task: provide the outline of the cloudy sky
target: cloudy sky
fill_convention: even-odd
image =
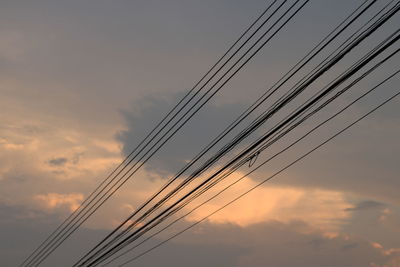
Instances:
[[[0,7],[0,266],[17,266],[123,159],[155,124],[225,51],[240,34],[266,7],[270,1],[211,0],[61,1],[23,1],[2,0]],[[400,267],[400,141],[400,100],[396,99],[306,159],[257,189],[236,203],[165,245],[134,262],[130,266],[343,266]],[[331,30],[364,1],[311,0],[304,10],[229,83],[153,158],[109,201],[45,262],[42,266],[69,266],[159,188],[204,146],[275,82]],[[396,77],[335,120],[222,195],[195,212],[142,248],[131,253],[131,257],[205,216],[283,167],[399,90],[400,78]],[[260,155],[257,163],[276,152],[291,140],[348,103],[399,68],[400,57],[396,56],[306,125]],[[400,15],[396,14],[384,28],[371,37],[310,89],[317,90],[322,83],[329,81],[400,25]],[[390,1],[380,0],[365,17],[364,22],[376,11]],[[233,175],[224,185],[250,170],[247,166]],[[265,126],[256,133],[252,140],[269,127]]]

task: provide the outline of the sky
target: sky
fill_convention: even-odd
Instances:
[[[226,50],[271,1],[208,0],[64,1],[20,1],[2,0],[0,7],[0,266],[17,266],[46,238],[123,159]],[[400,267],[400,167],[399,163],[400,143],[400,101],[398,97],[319,150],[224,210],[127,266],[341,266]],[[329,0],[311,0],[303,10],[168,143],[114,196],[44,262],[42,266],[70,266],[161,186],[304,55],[363,1]],[[200,219],[266,178],[359,117],[399,90],[400,79],[396,76],[365,99],[353,106],[342,115],[211,202],[192,213],[170,229],[124,259],[128,259]],[[398,69],[400,59],[397,55],[314,118],[272,147],[259,155],[256,164],[272,155],[296,137],[358,96]],[[400,21],[400,15],[396,14],[387,24],[310,88],[310,94],[332,79],[396,28]],[[252,169],[247,165],[232,175],[232,179],[239,177]],[[247,140],[252,141],[270,126],[266,124]],[[210,192],[209,197],[231,181],[227,180]],[[377,10],[390,1],[379,0],[373,10]],[[254,119],[254,114],[242,126]]]

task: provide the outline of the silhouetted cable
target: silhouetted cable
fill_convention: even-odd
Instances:
[[[271,3],[241,35],[216,62],[202,77],[179,101],[156,125],[145,137],[130,153],[94,190],[79,206],[79,207],[72,212],[63,222],[63,223],[56,228],[33,252],[29,255],[21,265],[22,266],[27,261],[53,237],[63,226],[65,224],[75,215],[77,211],[81,209],[89,200],[116,171],[125,164],[128,160],[147,139],[159,128],[162,124],[178,107],[194,90],[216,67],[232,50],[243,38],[261,19],[269,10],[273,6],[277,0],[276,0]],[[189,104],[187,101],[185,105]]]
[[[327,90],[316,99],[309,103],[305,107],[295,114],[289,119],[291,120],[297,116],[303,110],[311,105],[330,92],[334,88],[344,82],[349,77],[355,73],[362,67],[381,53],[393,44],[399,39],[399,35],[397,35],[384,46],[375,53],[372,54],[364,64],[361,64],[337,81]],[[393,12],[377,23],[369,31],[368,31],[351,46],[350,46],[344,51],[348,52],[357,45],[390,18],[394,13]],[[229,162],[226,166],[230,166],[237,162],[237,160],[248,153],[262,143],[268,136],[265,136],[256,142],[249,148],[244,151],[237,157]],[[155,221],[159,218],[164,214],[168,213],[176,204],[174,204],[168,208],[152,219],[142,227],[139,227],[142,229],[146,227],[150,224]],[[183,201],[188,196],[200,188],[209,181],[211,180],[211,177],[191,191],[184,197],[183,197],[178,201],[176,203]],[[111,250],[115,250],[131,237],[135,235],[140,230],[136,230],[136,231],[120,242],[107,252],[105,253],[111,252]],[[329,68],[334,64],[336,64],[345,54],[342,53],[337,57],[329,64],[326,66]],[[323,69],[320,73],[324,73],[326,70]],[[275,131],[280,128],[277,127],[273,130]],[[291,97],[296,96],[293,93]],[[217,174],[221,173],[221,171],[218,171]],[[307,83],[313,82],[312,80]]]
[[[343,89],[338,92],[333,96],[311,112],[302,118],[295,124],[290,127],[283,133],[279,135],[273,140],[269,142],[258,150],[257,153],[258,154],[278,139],[295,128],[296,127],[315,114],[328,104],[352,87],[361,80],[371,73],[380,66],[399,52],[399,48],[393,52],[388,56],[376,64],[347,86]],[[287,150],[289,148],[303,139],[322,125],[329,121],[334,117],[335,117],[340,113],[347,109],[348,107],[356,102],[360,99],[368,94],[384,83],[398,73],[398,72],[392,75],[360,97],[328,119],[324,121],[288,147],[283,150],[272,157],[268,161]],[[227,173],[229,175],[236,170],[251,158],[245,158],[239,166]],[[215,181],[215,183],[219,181]]]
[[[205,103],[217,92],[214,92],[211,96],[206,99],[206,102],[202,103],[201,106],[196,109],[195,112],[190,115],[190,117],[185,120],[184,123],[179,126],[179,128],[174,131],[161,145],[144,160],[134,172],[135,172],[156,152],[160,149],[160,147],[166,143],[187,121],[202,107],[206,104]],[[100,200],[105,196],[104,194],[98,202],[97,203],[101,201],[100,205],[94,209],[94,211],[90,212],[89,216],[87,218],[95,211],[97,210],[97,208],[101,205],[117,190],[134,174],[132,172],[117,188],[113,190],[111,194],[107,196],[104,200]],[[247,59],[240,67],[240,69],[247,63],[250,59]],[[218,91],[225,85],[227,81],[225,81],[223,85],[222,85],[217,89]],[[259,50],[260,52],[261,47],[254,53],[253,53],[251,57],[253,57]],[[239,70],[237,70],[234,74],[227,79],[231,79]],[[278,30],[274,32],[274,35],[283,27],[282,25]],[[86,219],[86,217],[83,221],[78,224],[78,228]],[[256,42],[258,43],[266,34],[265,34]],[[238,62],[245,56],[243,56],[236,62]],[[218,83],[221,79],[216,82],[213,87]],[[250,49],[254,48],[254,44],[248,51],[250,51]],[[123,179],[121,177],[117,183]],[[268,42],[264,42],[263,46]],[[232,69],[234,67],[231,67],[228,71]],[[272,26],[274,26],[278,23],[274,23],[274,25]],[[271,37],[267,40],[269,41],[272,37]],[[138,162],[142,160],[143,156]],[[157,144],[161,141],[159,141],[155,144]],[[156,145],[153,145],[152,149]],[[145,155],[149,154],[147,152]],[[285,25],[288,22],[286,21]],[[111,189],[107,191],[109,192]],[[68,238],[69,234],[67,234]],[[72,233],[74,230],[73,228]]]
[[[206,153],[212,145],[219,141],[223,137],[235,126],[243,120],[249,114],[248,110],[250,110],[251,106],[246,112],[248,112],[246,116],[239,118],[234,122],[222,133],[216,138],[215,138],[213,142],[206,147],[203,151],[196,156],[195,160],[192,160],[189,164],[189,165],[179,172],[178,176],[184,172],[189,167],[200,157]],[[173,182],[176,178],[169,180],[166,185],[165,184],[161,190],[161,191],[164,189]],[[149,201],[140,207],[139,212],[143,206],[153,199],[159,194],[157,193],[151,197]],[[116,228],[112,233],[107,236],[104,240],[106,239],[114,233],[120,229]],[[123,224],[130,220],[128,217]],[[252,108],[253,111],[257,106]],[[262,103],[258,103],[259,106]],[[136,212],[139,210],[135,211]],[[93,248],[92,251],[94,250]]]
[[[149,249],[145,251],[137,256],[127,261],[120,265],[120,267],[125,265],[143,256],[171,240],[202,222],[206,220],[213,215],[240,199],[254,190],[285,171],[292,166],[296,164],[308,156],[312,153],[320,148],[362,120],[380,108],[392,100],[396,97],[400,95],[400,91],[399,91],[374,108],[364,115],[341,130],[312,149],[298,158],[294,161],[267,178],[260,183],[246,191],[216,210],[205,217],[182,230],[172,236]]]
[[[397,75],[400,71],[399,69],[397,71],[369,90],[361,95],[331,116],[327,119],[323,121],[286,147],[278,152],[271,156],[249,172],[242,176],[232,183],[225,187],[220,191],[215,194],[183,215],[182,215],[161,229],[147,237],[139,243],[134,246],[130,248],[126,251],[119,255],[106,262],[103,266],[105,266],[118,259],[130,252],[167,229],[179,221],[191,214],[198,209],[222,194],[224,192],[241,181],[273,159],[282,154],[291,148],[321,127],[342,113],[375,90]]]
[[[229,77],[222,85],[218,87],[217,91],[216,91],[210,96],[205,100],[207,101],[229,81],[245,64],[247,64],[252,57],[261,50],[262,47],[276,35],[299,10],[297,10],[296,13],[292,14],[273,34],[272,36],[268,38],[268,40],[263,43],[245,62],[241,64],[239,68],[231,75]],[[172,135],[176,133],[183,125],[185,123],[195,114],[193,112],[185,121],[184,123],[179,126],[179,128],[174,131],[161,145],[161,146],[172,137]],[[129,178],[128,176],[113,192],[114,192],[120,188]],[[140,164],[139,169],[148,159],[148,158],[152,156],[159,148],[154,152]],[[111,195],[107,196],[100,204],[100,205],[105,202],[113,193],[111,193]],[[204,106],[206,102],[204,102],[203,104],[194,111],[196,112],[203,106]],[[289,12],[285,12],[283,16],[280,17],[282,17],[288,13]],[[265,37],[265,34],[259,39],[259,42],[264,35]],[[254,47],[256,45],[253,45],[250,49]],[[300,7],[302,8],[305,4],[304,4]],[[277,22],[273,25],[274,27],[277,23]],[[242,56],[239,60],[240,60],[244,57]],[[88,215],[90,216],[93,212]],[[298,2],[300,1],[296,1],[296,3]],[[233,68],[232,66],[230,70]],[[293,4],[292,7],[294,6]],[[132,175],[131,173],[130,176]],[[81,224],[80,222],[79,225]]]
[[[291,15],[287,21],[285,21],[285,23],[279,27],[279,28],[276,32],[275,30],[274,36],[289,20],[300,10],[298,10],[293,14]],[[256,52],[257,52],[261,49],[259,47]],[[245,63],[246,63],[250,60],[248,58]],[[301,8],[303,7],[305,3],[301,6]],[[272,38],[270,38],[266,41],[268,41]],[[233,76],[231,75],[229,79]],[[243,63],[241,67],[244,65]],[[235,72],[236,73],[238,70]],[[223,84],[224,85],[226,82]]]
[[[215,67],[230,51],[250,29],[251,28],[258,22],[261,18],[272,6],[276,1],[274,1],[258,18],[242,35],[220,59],[212,68],[216,68]],[[135,149],[124,161],[125,162],[127,158],[131,156],[138,148],[144,141],[144,139]],[[211,71],[211,70],[206,74],[205,74],[203,78],[199,81],[191,91],[208,75]],[[103,181],[98,187],[95,191],[103,185],[105,181]],[[119,167],[119,165],[116,170],[115,170],[109,175],[111,176]],[[181,101],[173,108],[175,109],[182,101]],[[92,192],[92,194],[87,198],[89,198],[96,192]],[[166,115],[166,116],[163,120],[167,118],[170,115]],[[155,129],[148,135],[149,137],[151,134]],[[71,217],[72,217],[72,213],[71,215],[66,221]],[[257,32],[260,28],[260,27],[256,30]],[[170,111],[171,114],[174,111]],[[89,199],[87,199],[83,202],[85,202]],[[232,57],[227,60],[229,61]],[[129,164],[132,160],[127,163]],[[252,36],[255,34],[253,32]],[[121,162],[120,166],[123,164]],[[121,170],[120,172],[116,175],[120,174]],[[58,230],[61,226],[57,228]],[[243,45],[240,47],[243,47],[244,43]],[[109,177],[105,179],[107,180]],[[157,124],[156,129],[158,126]],[[266,22],[262,23],[265,24],[265,23]],[[162,122],[158,123],[161,124],[161,123]],[[146,136],[145,139],[147,138]]]
[[[260,48],[258,49],[257,50],[256,52],[257,52],[262,48]],[[246,63],[251,59],[249,59],[247,60],[246,61],[245,63]],[[240,66],[242,67],[245,65],[243,64]],[[282,26],[278,29],[280,29],[284,26]],[[254,52],[252,56],[254,56],[255,53]],[[276,31],[274,34],[275,34],[278,32]],[[237,71],[234,73],[237,73],[238,69]],[[230,77],[231,78],[233,75],[230,76]],[[81,223],[77,226],[79,227],[79,226]],[[266,41],[264,44],[265,46]],[[276,25],[276,24],[277,23],[273,24]],[[163,145],[165,143],[164,141]],[[65,235],[66,234],[62,235],[65,236]],[[69,235],[70,234],[66,235],[69,236]],[[270,37],[269,40],[271,39]],[[222,86],[219,88],[220,89]],[[214,91],[214,93],[213,96],[215,93]],[[89,215],[90,216],[92,213]],[[253,46],[254,48],[254,45]],[[242,58],[243,58],[243,57],[242,56]],[[232,69],[232,68],[231,67],[231,69]],[[226,83],[226,82],[225,81],[225,83]],[[209,98],[208,97],[208,99],[209,99]],[[204,103],[203,104],[204,106]],[[197,110],[198,110],[198,109],[197,108]],[[186,121],[187,121],[187,120],[186,119]],[[176,131],[175,130],[175,132],[176,132]],[[107,197],[107,199],[108,199],[108,198]],[[103,203],[104,203],[104,202],[103,201]],[[72,233],[72,232],[71,231],[71,233]],[[53,248],[53,250],[54,250],[54,249]]]

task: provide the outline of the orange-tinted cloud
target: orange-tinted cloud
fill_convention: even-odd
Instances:
[[[209,222],[218,224],[231,223],[245,227],[254,224],[270,221],[279,221],[285,223],[298,220],[304,221],[320,229],[326,230],[331,233],[337,231],[350,215],[345,209],[351,206],[345,199],[344,193],[335,191],[295,187],[284,187],[270,186],[266,185],[258,188],[228,207],[209,218]],[[254,186],[256,182],[250,179],[245,179],[226,192],[221,197],[209,203],[189,216],[187,220],[192,221],[199,220],[248,189]]]
[[[53,193],[50,193],[46,194],[37,195],[33,198],[39,202],[41,206],[48,210],[53,210],[59,208],[67,207],[71,212],[78,208],[80,203],[83,201],[83,195],[81,194],[63,194]]]

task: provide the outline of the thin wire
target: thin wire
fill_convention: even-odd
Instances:
[[[400,36],[398,36],[393,39],[371,56],[367,62],[368,62],[374,58],[382,52],[389,47],[400,38]],[[360,65],[355,68],[351,71],[344,77],[333,84],[335,85],[331,87],[333,88],[338,85],[344,81],[345,81],[345,77],[349,77],[359,70],[363,65]],[[139,230],[137,230],[129,236],[115,246],[111,249],[106,252],[105,254],[112,251],[114,248],[114,250],[118,248],[122,244],[131,237],[135,235],[138,231]],[[169,209],[175,205],[174,203],[174,205],[164,211],[155,218],[154,218],[144,226],[140,228],[143,228],[145,227],[154,221],[160,216],[169,210]],[[256,147],[265,137],[264,138],[254,144],[248,149],[243,152],[239,156],[243,155],[248,151],[251,149]],[[200,186],[204,185],[204,182],[203,183],[194,189],[189,193],[186,195],[190,195],[191,193],[196,191]],[[237,158],[236,158],[226,165],[228,166],[232,164],[233,162],[237,161],[238,156]],[[319,97],[323,97],[327,93],[325,92]],[[184,197],[177,202],[178,203],[182,200],[186,198]],[[365,35],[368,35],[372,32],[370,32]],[[294,119],[295,115],[291,117]],[[206,182],[210,180],[211,179],[209,179],[205,181]],[[310,105],[311,103],[308,105],[306,105],[306,107]],[[378,24],[376,25],[380,25],[382,24]]]
[[[125,168],[125,167],[131,163],[133,159],[131,159],[128,163],[123,169],[118,172],[116,176],[118,176]],[[275,1],[268,7],[270,8],[276,1]],[[104,187],[106,188],[110,183],[109,183]],[[232,56],[227,60],[229,61],[232,57]],[[143,149],[138,152],[139,154]],[[241,47],[243,47],[244,44],[243,43]],[[165,128],[164,127],[160,130],[161,131],[163,131],[161,130]],[[94,197],[96,197],[100,194],[98,194]],[[255,34],[254,32],[251,37]],[[93,200],[88,203],[90,204]],[[246,42],[250,39],[248,39],[245,43],[248,43]],[[226,66],[224,65],[228,62],[226,62],[223,66]],[[183,109],[182,107],[179,111]],[[78,216],[80,213],[82,212],[78,213]],[[265,23],[264,21],[263,26]],[[222,67],[218,70],[219,71]],[[266,12],[265,10],[264,14]],[[258,28],[257,32],[259,30]],[[215,76],[214,74],[213,78]],[[190,98],[193,99],[193,98],[194,97]],[[208,82],[210,79],[207,81]],[[202,89],[204,86],[201,88]],[[169,121],[170,122],[172,119]],[[65,226],[64,229],[66,228]],[[255,24],[254,22],[253,24]],[[285,1],[286,3],[286,0]],[[236,52],[235,53],[236,55]]]
[[[270,38],[263,43],[253,54],[227,79],[229,79],[235,75],[240,69],[241,68],[263,47],[275,34],[287,24],[287,22],[291,20],[305,5],[308,1],[309,0],[307,0],[284,22],[273,34]],[[220,88],[227,83],[228,80],[227,80],[218,88]],[[282,17],[288,13],[288,11],[286,11],[285,14],[282,15]],[[292,7],[298,2],[300,1],[296,1],[296,3],[292,5]],[[216,92],[212,93],[215,94]]]
[[[274,33],[270,38],[266,41],[247,59],[245,61],[219,88],[212,95],[208,97],[207,101],[229,81],[242,67],[250,61],[250,59],[254,57],[256,53],[258,53],[265,44],[275,36],[278,31],[284,27],[287,23],[299,10],[296,11],[296,12],[289,17],[290,18],[283,23]],[[50,254],[56,248],[71,234],[78,228],[76,226],[70,233],[61,235],[64,237],[60,242],[62,242],[58,244],[53,247],[50,252],[46,253],[46,255],[42,256],[42,257],[46,258],[48,254]],[[164,141],[161,145],[161,146],[172,137],[172,135],[176,133],[183,125],[185,123],[193,116],[195,112],[197,112],[201,107],[205,105],[205,103],[204,102],[201,106],[196,109],[196,111],[187,118],[184,123],[169,136],[168,139]],[[127,180],[132,174],[128,177],[128,178],[121,183],[113,192],[114,192],[120,188]],[[150,155],[139,167],[140,167],[147,161],[149,157],[151,157],[160,147]],[[114,193],[111,193],[108,197],[101,202],[100,205],[101,205]],[[88,218],[88,215],[85,219],[78,224],[78,227]],[[90,213],[89,216],[95,212],[99,206],[96,209]],[[301,8],[306,4],[309,0],[306,1],[306,2],[302,4]],[[272,27],[276,25],[277,23],[276,21]],[[286,11],[284,15],[288,14],[287,13]],[[297,3],[299,0],[295,2]],[[43,259],[39,261],[43,261]],[[64,236],[67,235],[66,237]]]
[[[249,193],[267,182],[280,174],[292,166],[296,164],[308,156],[312,153],[326,144],[350,128],[360,121],[368,116],[383,106],[396,97],[400,95],[400,91],[399,91],[367,113],[340,131],[306,153],[297,159],[269,177],[232,200],[221,207],[200,220],[170,237],[135,257],[119,265],[120,267],[125,265],[141,257],[164,244],[174,238],[185,232],[190,229],[202,222],[206,220],[213,215],[235,202]]]
[[[304,5],[309,1],[304,2],[294,13],[293,13],[285,23],[291,19],[295,14],[299,12],[300,9],[304,7]],[[278,29],[278,30],[284,26],[284,24]]]
[[[149,236],[142,241],[121,254],[113,258],[101,266],[105,266],[118,259],[130,252],[134,249],[141,245],[168,228],[189,215],[198,209],[214,199],[233,186],[241,181],[273,159],[282,154],[295,145],[301,141],[321,127],[345,111],[350,107],[365,97],[391,79],[400,72],[400,69],[394,73],[372,88],[348,104],[343,108],[325,120],[323,121],[292,143],[273,155],[249,172],[245,174],[232,183],[227,186],[217,193],[210,198],[193,208],[188,212],[173,221],[166,226]]]
[[[287,130],[287,131],[268,143],[257,151],[256,154],[258,154],[267,147],[271,145],[271,143],[275,142],[285,134],[289,132],[309,118],[335,99],[352,87],[362,79],[371,73],[378,67],[399,52],[399,49],[390,55],[371,68],[358,78],[350,84],[326,101],[320,106],[316,109],[311,112]],[[251,159],[250,157],[245,159],[233,169],[229,171],[230,172],[218,179],[223,179],[227,176],[231,174],[235,171],[241,166]],[[172,213],[176,213],[176,211],[181,209],[184,205],[180,207]],[[371,90],[372,91],[377,87],[385,82],[386,80]],[[215,184],[219,182],[218,180],[213,182]],[[311,133],[305,134],[307,135]],[[197,194],[201,194],[201,192]],[[304,138],[305,136],[301,137]],[[396,74],[392,75],[393,76]],[[210,187],[213,185],[209,186]],[[196,197],[198,196],[193,196]]]
[[[20,267],[28,260],[49,240],[66,222],[72,218],[77,211],[83,207],[83,206],[94,194],[119,168],[126,162],[128,158],[132,156],[137,150],[155,131],[178,107],[194,90],[216,67],[232,50],[240,41],[268,11],[270,8],[277,0],[276,0],[266,8],[257,18],[241,35],[228,49],[217,61],[187,93],[179,101],[161,120],[146,136],[133,150],[113,171],[106,177],[84,201],[80,204],[78,208],[73,211],[63,222],[63,223],[56,228],[21,264]],[[186,106],[188,102],[184,105]]]
[[[223,85],[222,85],[216,90],[218,90],[222,88],[222,86],[226,84],[228,80],[232,78],[248,61],[257,53],[258,53],[263,46],[274,36],[275,36],[278,31],[283,28],[283,26],[287,24],[287,22],[295,15],[293,14],[284,24],[279,27],[279,29],[274,32],[273,36],[272,36],[257,49],[256,52],[253,53],[251,57],[246,60],[235,72],[235,73],[230,76],[227,81],[225,81]],[[205,103],[203,103],[196,111],[200,109]],[[207,99],[209,99],[217,92],[215,92]],[[178,130],[181,128],[178,128],[173,134]],[[169,140],[167,139],[164,143]],[[117,188],[118,189],[122,184]],[[187,121],[190,117],[186,120]],[[144,163],[143,161],[142,166]],[[107,196],[106,201],[108,198]],[[304,6],[304,5],[305,4],[301,5]],[[287,13],[286,11],[285,15]],[[277,23],[273,24],[276,25],[276,24]],[[193,115],[192,113],[191,117]],[[182,126],[183,125],[179,126],[182,127]],[[169,139],[171,137],[170,135]],[[140,164],[139,168],[141,166]],[[101,202],[104,203],[104,202],[105,201]],[[307,1],[308,3],[308,0]],[[253,46],[254,48],[254,45]]]

